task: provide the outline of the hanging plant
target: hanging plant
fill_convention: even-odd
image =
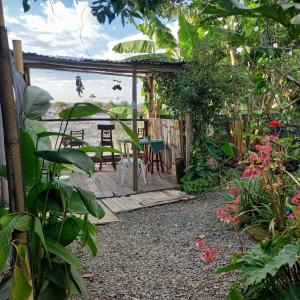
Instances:
[[[85,89],[82,83],[81,77],[80,76],[76,76],[76,90],[79,96],[81,97],[81,94],[83,94],[83,90]]]
[[[121,81],[116,80],[112,80],[114,81],[114,86],[111,88],[114,90],[122,90],[121,84],[120,86]]]

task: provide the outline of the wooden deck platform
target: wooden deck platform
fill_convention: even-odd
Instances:
[[[181,191],[177,190],[177,185],[174,176],[164,173],[160,175],[157,173],[147,175],[147,184],[145,185],[141,177],[139,179],[139,191],[133,191],[132,186],[132,172],[129,171],[123,185],[116,182],[117,172],[111,169],[106,168],[99,172],[97,172],[90,178],[83,173],[73,172],[69,178],[69,179],[73,184],[94,192],[99,203],[103,208],[105,212],[105,216],[103,219],[99,220],[91,216],[88,216],[92,224],[99,225],[119,221],[118,214],[122,212],[134,210],[152,206],[166,204],[184,200],[188,200],[194,198]]]
[[[78,173],[74,172],[71,176],[71,181],[75,184],[81,187],[89,190],[95,193],[97,199],[101,199],[105,198],[127,196],[139,193],[143,193],[147,192],[158,191],[176,188],[178,186],[176,183],[176,178],[173,176],[165,173],[161,173],[161,177],[158,173],[151,174],[147,174],[147,184],[143,183],[142,176],[139,177],[138,187],[138,191],[133,191],[132,184],[132,174],[131,170],[126,174],[125,181],[123,186],[116,182],[117,172],[110,168],[107,167],[100,172],[97,172],[90,178],[83,173]]]

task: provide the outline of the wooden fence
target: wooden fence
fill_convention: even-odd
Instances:
[[[152,138],[159,139],[163,139],[165,143],[166,147],[163,153],[163,159],[166,169],[169,174],[176,175],[176,166],[175,162],[176,158],[184,158],[185,153],[184,149],[183,130],[182,122],[178,120],[171,119],[151,118],[147,122],[148,135]]]

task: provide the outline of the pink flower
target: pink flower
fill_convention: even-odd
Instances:
[[[206,262],[213,263],[216,259],[219,252],[219,249],[214,247],[209,246],[205,240],[204,239],[200,239],[196,241],[196,247],[198,250],[202,250],[202,253],[200,257],[200,260]]]
[[[249,157],[249,162],[252,164],[259,162],[260,162],[260,158],[258,154],[254,152],[250,152]]]
[[[226,210],[222,208],[217,208],[216,211],[217,218],[221,221],[228,224],[231,223],[232,219],[232,218]]]
[[[277,136],[271,135],[266,135],[265,137],[267,141],[273,142],[277,142],[279,138]]]
[[[289,217],[290,218],[294,219],[300,215],[300,205],[298,205],[295,211],[290,214]]]
[[[206,248],[208,246],[206,242],[204,241],[206,240],[200,239],[196,241],[195,245],[198,250],[200,250]]]
[[[300,204],[299,202],[300,198],[300,191],[298,191],[291,199],[291,203],[295,205],[296,205]]]
[[[236,195],[239,194],[240,191],[239,190],[237,187],[233,187],[229,189],[228,193],[232,195]]]
[[[216,261],[217,256],[219,252],[220,251],[216,248],[208,247],[207,246],[200,257],[200,260],[206,262],[212,263]]]
[[[262,168],[258,166],[256,167],[255,167],[251,165],[247,167],[242,174],[242,176],[243,178],[248,177],[259,175],[261,175],[263,172]]]
[[[291,198],[291,203],[295,205],[299,204],[298,203],[298,198],[296,198],[295,196]]]

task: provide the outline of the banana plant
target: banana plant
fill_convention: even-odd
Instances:
[[[45,111],[47,105],[46,96],[42,99],[40,108],[37,101],[29,108],[32,101],[32,95],[28,104],[25,100],[23,119],[25,126],[20,129],[20,136],[26,196],[26,213],[10,212],[5,208],[0,208],[0,272],[5,271],[6,276],[0,284],[0,299],[24,300],[29,298],[38,299],[65,299],[74,294],[78,294],[86,300],[88,296],[81,274],[82,269],[78,258],[71,251],[68,246],[77,240],[84,246],[88,247],[94,256],[97,252],[96,242],[93,236],[98,229],[89,222],[89,214],[99,219],[104,218],[104,211],[97,201],[93,193],[55,175],[60,171],[75,166],[90,176],[95,172],[94,163],[86,152],[99,152],[109,151],[119,152],[118,150],[105,147],[94,147],[82,141],[85,145],[80,149],[63,149],[61,137],[74,138],[66,134],[69,122],[73,118],[81,118],[93,115],[101,111],[99,107],[90,103],[78,103],[60,112],[61,124],[59,132],[48,132],[38,120]],[[29,238],[29,248],[13,238],[16,231],[26,232]],[[137,137],[127,125],[120,123],[138,148],[139,142]],[[56,137],[56,148],[52,149],[49,137]],[[6,166],[0,166],[0,176],[6,177]],[[20,268],[16,261],[21,261],[24,268]],[[45,170],[48,176],[44,176]]]
[[[221,17],[238,16],[243,16],[253,18],[264,18],[271,19],[286,27],[291,37],[295,39],[300,36],[300,6],[298,1],[250,1],[245,1],[241,2],[236,0],[214,0],[207,3],[204,1],[195,1],[195,6],[202,10],[200,11],[205,20],[214,20]]]
[[[172,34],[170,28],[163,24],[159,18],[155,17],[149,18],[145,18],[141,24],[137,25],[137,29],[141,31],[144,34],[148,36],[149,40],[134,40],[122,42],[114,46],[113,51],[120,53],[138,53],[142,55],[129,58],[132,59],[161,59],[165,60],[192,59],[194,54],[198,49],[203,37],[194,24],[187,20],[187,18],[181,13],[178,18],[179,26],[178,34],[178,39]],[[164,50],[164,53],[156,52],[159,50]]]

